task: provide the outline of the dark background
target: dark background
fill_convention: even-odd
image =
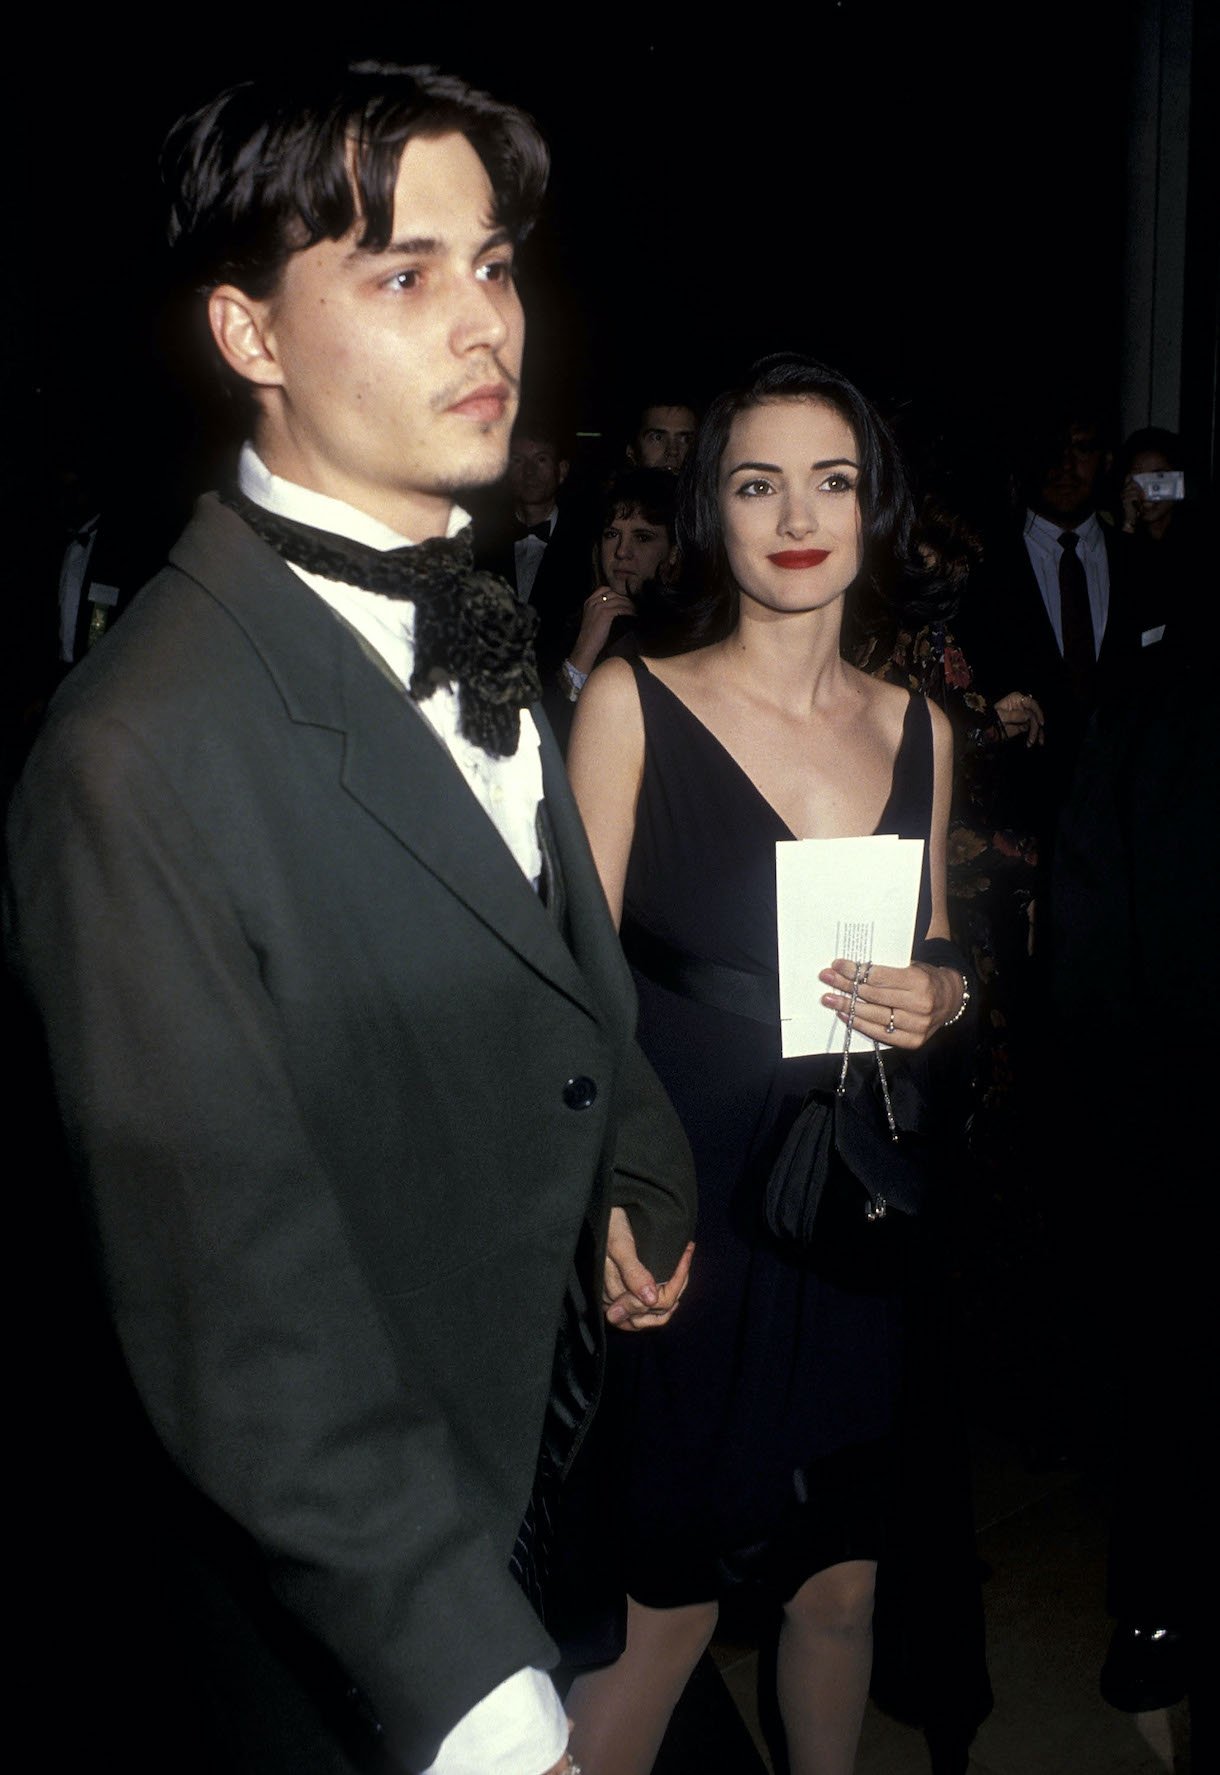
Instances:
[[[1070,375],[1116,395],[1121,329],[1126,117],[1135,0],[1086,5],[905,7],[839,0],[779,11],[753,0],[714,26],[701,8],[641,21],[624,12],[535,8],[489,15],[433,6],[450,24],[347,6],[327,50],[441,64],[534,112],[552,148],[555,168],[545,216],[527,251],[522,282],[530,323],[526,386],[559,405],[572,428],[614,431],[637,389],[711,394],[761,351],[804,347],[846,368],[889,410],[936,411],[968,450],[1001,449],[1011,410],[1034,384]],[[154,159],[167,125],[222,84],[319,43],[319,31],[286,13],[227,22],[201,10],[163,15],[155,43],[137,25],[51,47],[21,87],[27,152],[12,167],[17,202],[30,205],[5,290],[11,492],[29,500],[50,465],[81,468],[102,497],[137,464],[180,499],[214,472],[217,431],[179,391],[173,343],[157,318],[161,209]]]

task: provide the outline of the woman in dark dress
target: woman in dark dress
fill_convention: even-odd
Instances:
[[[853,1765],[869,1678],[873,1589],[885,1455],[900,1365],[899,1310],[893,1297],[831,1281],[812,1252],[774,1239],[760,1211],[766,1173],[808,1089],[836,1065],[825,1057],[781,1060],[778,1019],[760,1020],[733,981],[775,986],[775,841],[887,833],[927,840],[916,937],[946,949],[945,848],[952,759],[948,722],[924,701],[855,669],[840,654],[844,604],[896,570],[905,549],[908,501],[894,445],[867,403],[843,377],[805,358],[781,357],[757,366],[750,385],[714,402],[679,491],[678,535],[691,585],[700,586],[687,651],[639,661],[610,659],[593,674],[578,706],[569,765],[596,859],[638,981],[641,1042],[670,1093],[693,1146],[700,1187],[699,1247],[683,1311],[658,1340],[622,1340],[615,1379],[617,1473],[629,1601],[626,1651],[616,1664],[578,1679],[569,1697],[576,1753],[601,1775],[648,1775],[672,1708],[715,1625],[718,1597],[734,1582],[762,1583],[783,1606],[777,1685],[793,1775],[846,1775]],[[855,1008],[856,1033],[914,1052],[961,1013],[967,990],[962,972],[930,960],[872,969]],[[853,969],[828,956],[822,1003],[846,1016]]]

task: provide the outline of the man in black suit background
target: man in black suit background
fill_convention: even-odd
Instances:
[[[507,490],[512,507],[475,542],[478,563],[503,577],[536,613],[535,652],[544,691],[550,690],[571,638],[579,624],[579,611],[590,588],[594,540],[583,500],[564,497],[572,454],[559,426],[547,415],[523,413],[513,428],[508,457]]]
[[[473,571],[460,495],[503,473],[524,335],[511,261],[541,198],[547,153],[528,118],[434,72],[364,65],[312,81],[234,87],[177,127],[166,153],[182,272],[205,293],[212,340],[251,417],[235,490],[203,500],[166,566],[60,691],[13,804],[7,922],[12,955],[45,1034],[59,1113],[88,1210],[105,1300],[145,1425],[182,1682],[172,1741],[140,1735],[156,1704],[146,1665],[114,1745],[98,1723],[92,1743],[138,1767],[171,1759],[208,1771],[343,1775],[384,1766],[458,1775],[537,1775],[570,1767],[563,1709],[545,1673],[557,1652],[518,1581],[545,1575],[544,1518],[597,1398],[606,1317],[629,1329],[662,1325],[685,1287],[693,1204],[688,1150],[668,1104],[634,1043],[633,993],[552,740],[534,721],[530,623],[506,586]]]
[[[1117,539],[1097,513],[1112,458],[1102,420],[1092,401],[1068,399],[1034,415],[1026,430],[1016,474],[1023,507],[1018,524],[986,538],[982,566],[973,574],[959,619],[959,636],[978,686],[993,702],[1016,687],[1037,700],[1045,716],[1044,744],[1035,748],[1007,747],[1000,764],[1005,821],[1015,829],[1038,833],[1042,860],[1049,859],[1057,813],[1069,784],[1087,721],[1103,688],[1110,685],[1131,665],[1138,650],[1138,628]]]

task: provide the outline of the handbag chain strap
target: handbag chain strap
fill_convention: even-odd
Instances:
[[[841,1071],[835,1095],[841,1097],[845,1094],[859,990],[868,980],[872,965],[870,961],[856,961],[846,1024]],[[898,1143],[899,1135],[891,1103],[887,1076],[879,1042],[873,1037],[873,1044],[882,1096],[891,1142]]]

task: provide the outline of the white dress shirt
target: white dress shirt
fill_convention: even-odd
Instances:
[[[1063,647],[1059,573],[1063,550],[1058,540],[1066,527],[1027,510],[1024,531],[1025,547],[1037,578],[1043,602],[1061,654]],[[1096,654],[1100,652],[1109,609],[1109,564],[1102,527],[1094,513],[1075,528],[1078,539],[1077,553],[1085,571]]]
[[[421,1775],[543,1775],[563,1757],[569,1736],[565,1711],[551,1680],[542,1670],[523,1668],[501,1683],[471,1709],[445,1736],[433,1765]],[[442,686],[417,706],[436,732],[528,879],[536,884],[541,867],[536,819],[543,791],[538,732],[529,711],[522,711],[519,746],[512,758],[491,758],[459,732],[456,692]],[[411,542],[383,523],[340,500],[297,485],[271,473],[249,443],[244,444],[239,465],[239,485],[249,499],[276,514],[384,551]],[[285,563],[371,645],[405,687],[414,665],[412,603],[336,582]],[[455,505],[446,534],[455,535],[469,520]]]

